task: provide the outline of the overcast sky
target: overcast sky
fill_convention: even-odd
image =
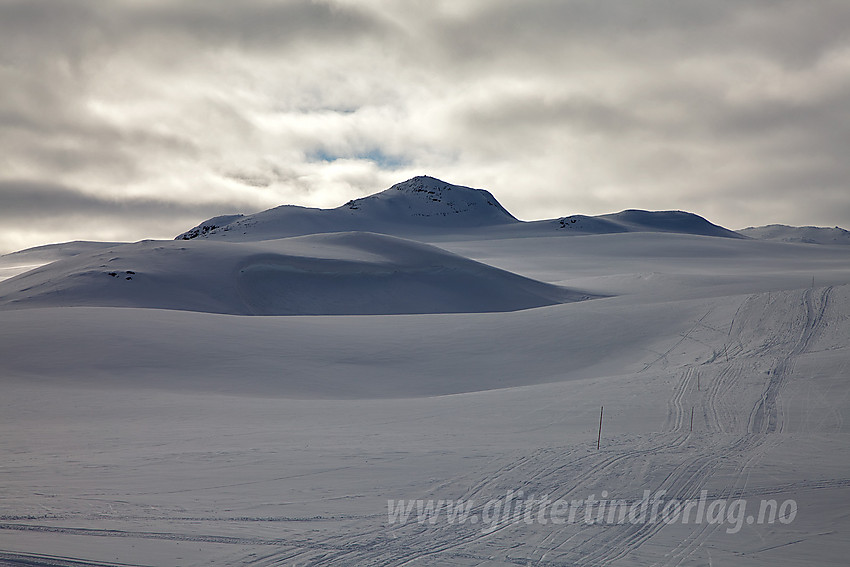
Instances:
[[[650,0],[606,1],[524,0],[130,1],[0,0],[0,252],[71,239],[127,240],[169,238],[216,214],[255,211],[283,204],[333,207],[421,173],[490,191],[517,217],[528,220],[579,213],[600,214],[630,208],[691,210],[731,229],[774,222],[850,227],[850,1]]]

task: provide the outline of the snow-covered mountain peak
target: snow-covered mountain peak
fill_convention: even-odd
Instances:
[[[177,236],[177,240],[187,240],[199,237],[226,237],[232,240],[258,240],[319,233],[353,231],[365,231],[402,235],[433,230],[461,230],[481,227],[519,223],[488,191],[456,185],[428,176],[418,176],[397,184],[383,191],[351,201],[335,209],[319,209],[285,205],[251,215],[225,215],[211,219]]]
[[[391,187],[386,191],[400,191],[413,193],[426,191],[440,191],[444,189],[449,190],[453,188],[466,189],[465,187],[454,185],[434,177],[426,175],[419,175],[402,182],[397,183]]]
[[[398,221],[405,219],[414,220],[443,218],[452,224],[477,225],[486,225],[518,222],[507,210],[502,207],[492,194],[485,190],[454,185],[433,177],[423,175],[414,177],[375,194],[348,202],[343,208],[367,214],[371,213]]]

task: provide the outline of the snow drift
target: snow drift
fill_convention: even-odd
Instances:
[[[591,296],[517,275],[427,245],[384,235],[362,232],[325,234],[249,243],[210,241],[144,241],[81,254],[30,271],[0,283],[0,308],[63,306],[102,306],[159,308],[233,314],[278,315],[336,315],[513,311],[584,299]]]
[[[631,209],[615,213],[596,216],[574,215],[547,222],[556,224],[556,229],[567,233],[588,234],[607,234],[629,232],[665,232],[729,238],[743,238],[740,234],[710,222],[701,216],[683,211],[651,211]]]

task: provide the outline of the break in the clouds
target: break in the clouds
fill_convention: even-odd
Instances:
[[[134,239],[171,236],[214,214],[252,211],[285,203],[332,207],[417,174],[431,174],[455,183],[488,188],[519,218],[533,219],[577,213],[596,214],[629,208],[686,209],[733,228],[770,222],[850,226],[846,148],[850,143],[850,7],[845,1],[653,1],[616,2],[533,0],[382,1],[318,1],[0,0],[0,223],[0,250],[78,238]]]

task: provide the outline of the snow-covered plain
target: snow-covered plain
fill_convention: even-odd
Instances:
[[[535,228],[513,222],[421,230],[416,242],[358,232],[271,241],[246,235],[136,244],[77,250],[74,257],[0,283],[0,565],[845,565],[850,547],[850,437],[842,426],[850,412],[850,248],[689,234],[652,229],[652,216],[638,230],[575,234],[541,223]],[[252,316],[206,304],[234,305],[238,293],[215,286],[226,274],[240,273],[239,257],[263,266],[288,264],[289,276],[331,261],[328,279],[338,276],[341,261],[352,262],[369,278],[397,262],[413,270],[451,261],[480,279],[457,281],[452,270],[437,273],[430,289],[401,288],[407,306],[429,298],[442,283],[465,291],[456,301],[473,300],[478,286],[569,294],[529,309],[490,304],[463,312],[400,309],[391,314]],[[389,523],[388,500],[466,500],[480,519],[488,503],[522,491],[525,498],[639,500],[646,491],[666,490],[666,499],[745,500],[751,514],[763,499],[795,500],[798,512],[791,523],[681,523],[506,522],[499,524],[433,522]],[[120,303],[134,292],[82,294],[77,276],[113,286],[147,285],[152,296],[173,303]],[[313,308],[344,288],[319,288]],[[596,449],[599,412],[605,405],[600,449]],[[23,287],[46,291],[28,303]]]

